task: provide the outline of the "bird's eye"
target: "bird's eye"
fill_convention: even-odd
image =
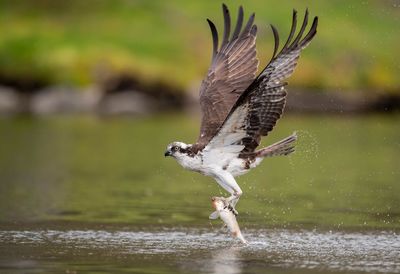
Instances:
[[[174,151],[178,151],[179,149],[179,147],[175,146],[171,149]]]

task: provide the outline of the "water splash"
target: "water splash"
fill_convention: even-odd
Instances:
[[[244,230],[250,246],[242,246],[224,234],[200,228],[170,228],[153,231],[117,231],[95,230],[77,230],[61,231],[57,230],[35,231],[0,231],[0,241],[3,246],[7,246],[8,254],[23,254],[28,251],[32,260],[43,257],[41,250],[60,258],[67,255],[72,261],[76,257],[84,258],[90,254],[97,254],[98,261],[135,257],[135,260],[145,260],[149,256],[159,262],[174,262],[180,270],[188,268],[198,273],[221,273],[222,268],[227,273],[239,273],[251,271],[253,266],[254,273],[263,273],[256,270],[272,266],[284,269],[313,269],[326,270],[334,272],[351,271],[391,273],[400,273],[400,236],[393,232],[335,232],[329,231],[323,232],[302,230],[298,231],[281,229]],[[0,258],[0,267],[4,264]]]
[[[307,162],[311,162],[319,158],[320,149],[320,145],[318,140],[316,136],[306,130],[298,130],[297,133],[298,137],[296,145],[296,154],[301,156],[301,159]],[[296,161],[298,160],[297,158]]]

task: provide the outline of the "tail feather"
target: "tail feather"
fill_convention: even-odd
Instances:
[[[294,148],[296,140],[297,140],[297,135],[295,131],[293,134],[281,140],[280,141],[260,150],[256,151],[256,156],[259,157],[269,157],[282,155],[286,155],[290,154],[295,151],[295,148]]]

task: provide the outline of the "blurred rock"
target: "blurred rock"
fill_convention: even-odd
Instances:
[[[16,112],[18,108],[18,102],[19,100],[17,92],[13,89],[8,87],[0,86],[0,114],[10,114]]]
[[[295,112],[312,113],[314,112],[331,114],[332,113],[356,113],[379,112],[391,112],[400,111],[400,95],[394,94],[378,94],[372,91],[368,92],[354,91],[350,92],[328,91],[300,90],[289,90],[287,98],[286,110]]]
[[[139,92],[131,90],[126,90],[115,93],[111,93],[106,95],[102,98],[101,102],[98,106],[98,111],[102,114],[113,114],[111,115],[120,114],[141,115],[148,114],[154,112],[159,104],[158,102],[149,96]]]
[[[121,114],[132,115],[147,115],[153,113],[167,111],[180,111],[184,110],[197,116],[200,111],[198,92],[198,84],[192,86],[187,93],[155,82],[150,86],[142,86],[129,78],[117,78],[108,86],[94,86],[83,90],[59,86],[48,87],[29,92],[17,90],[12,87],[0,86],[0,114],[20,114],[24,113],[41,115],[56,114],[95,113],[103,115],[117,115]],[[288,88],[288,92],[286,108],[286,112],[317,113],[343,113],[392,112],[400,110],[400,95],[394,94],[381,94],[371,91],[359,92],[355,91],[351,92],[310,90],[292,88]]]
[[[103,114],[125,114],[140,115],[152,113],[169,110],[181,110],[184,108],[187,95],[183,90],[170,86],[165,83],[156,81],[149,83],[145,83],[133,76],[125,74],[117,75],[110,74],[98,81],[100,87],[104,92],[103,97],[98,107],[98,111]]]
[[[342,93],[331,91],[325,91],[293,89],[288,88],[288,93],[287,97],[286,110],[294,112],[302,112],[306,113],[308,112],[331,113],[348,113],[361,112],[365,110],[369,101],[366,97],[358,95],[358,96],[353,93]]]
[[[75,90],[70,88],[64,87],[49,87],[38,92],[32,96],[31,103],[31,111],[36,114],[44,114],[67,113],[79,113],[90,112],[94,111],[101,97],[101,92],[93,88],[86,90]]]
[[[367,110],[373,112],[373,111],[378,112],[391,112],[400,111],[400,95],[392,94],[383,94],[377,99],[373,101],[368,105]]]

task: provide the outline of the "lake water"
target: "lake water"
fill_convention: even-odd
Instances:
[[[288,115],[283,118],[270,136],[265,138],[264,145],[274,142],[296,130],[300,136],[296,153],[291,156],[266,159],[256,170],[238,179],[244,194],[237,207],[240,214],[238,218],[243,233],[250,242],[250,246],[242,247],[221,230],[220,220],[208,221],[211,210],[210,196],[226,195],[212,179],[182,169],[171,159],[163,156],[166,145],[175,140],[190,142],[196,139],[198,122],[196,117],[170,114],[162,116],[136,119],[124,117],[112,118],[74,117],[24,118],[0,118],[0,272],[11,273],[254,273],[366,272],[400,273],[400,129],[399,116],[306,116]]]

